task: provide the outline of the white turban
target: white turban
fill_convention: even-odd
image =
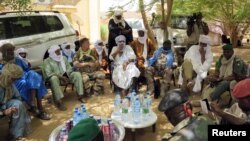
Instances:
[[[199,40],[199,42],[206,43],[207,45],[211,45],[211,40],[209,36],[205,35],[200,35]]]
[[[20,48],[15,51],[15,56],[22,60],[28,65],[29,63],[27,59],[22,57],[20,54],[21,53],[26,53],[27,55],[27,50],[23,48]]]
[[[114,16],[118,16],[121,15],[122,17],[123,13],[122,10],[117,10],[114,12]]]
[[[50,47],[48,51],[49,53],[49,57],[50,57],[55,61],[60,63],[62,68],[64,72],[62,73],[66,72],[66,67],[62,54],[62,53],[61,51],[61,55],[58,55],[54,52],[59,49],[61,48],[57,45],[54,45]]]
[[[63,42],[65,43],[61,44],[61,48],[64,50],[67,46],[70,46],[71,49],[72,45],[72,44],[67,42]]]
[[[72,49],[71,51],[71,47],[74,46],[70,43],[66,42],[62,44],[61,43],[61,47],[63,51],[63,52],[66,56],[68,60],[68,62],[72,62],[73,60],[72,55],[75,53]],[[68,49],[65,48],[68,46],[70,46],[70,48]]]
[[[114,13],[113,19],[116,25],[117,24],[122,24],[123,28],[124,27],[126,26],[125,21],[123,17],[123,12],[120,10],[116,10]],[[116,16],[118,16],[121,15],[121,19],[117,19]]]
[[[96,49],[98,55],[99,55],[98,59],[99,57],[99,62],[101,62],[103,56],[102,55],[103,50],[104,50],[103,46],[104,46],[103,42],[102,40],[97,40],[94,44],[95,49]],[[98,45],[102,43],[103,45],[102,45]]]
[[[21,53],[27,53],[27,50],[23,48],[20,48],[15,51],[16,56],[18,56],[20,52]]]
[[[57,45],[54,45],[50,47],[48,51],[49,54],[51,54],[55,53],[56,49],[57,50],[61,48]]]
[[[126,44],[126,37],[124,35],[120,35],[116,37],[115,39],[117,46],[119,42],[120,41],[124,41]]]

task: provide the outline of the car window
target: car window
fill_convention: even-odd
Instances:
[[[50,29],[50,31],[55,31],[60,30],[64,27],[63,26],[60,20],[55,16],[46,16],[45,19],[45,23],[47,23]]]
[[[5,32],[4,23],[2,22],[0,22],[0,40],[3,39],[7,38],[6,37]]]
[[[0,39],[8,39],[20,37],[27,36],[44,33],[55,31],[63,29],[63,26],[60,20],[55,16],[26,16],[20,17],[21,16],[17,17],[1,18],[0,19]]]

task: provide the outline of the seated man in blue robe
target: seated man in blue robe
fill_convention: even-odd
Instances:
[[[21,67],[24,73],[23,73],[22,77],[21,77],[15,81],[15,84],[22,98],[27,104],[30,108],[29,111],[35,113],[37,117],[43,120],[49,120],[50,116],[44,111],[42,104],[42,97],[46,95],[48,92],[46,87],[43,81],[42,76],[35,72],[36,71],[31,70],[24,56],[23,57],[19,54],[25,54],[26,52],[25,50],[21,48],[17,50],[16,56],[15,58],[14,52],[15,48],[16,47],[11,44],[7,43],[7,44],[2,45],[1,50],[3,58],[0,64],[3,66],[7,63],[14,63],[20,67]],[[37,109],[34,103],[35,99],[36,99],[37,105]]]

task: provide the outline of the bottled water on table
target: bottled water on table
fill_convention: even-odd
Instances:
[[[149,110],[149,103],[148,105],[149,101],[148,103],[149,100],[146,95],[144,98],[142,109],[143,118],[144,120],[148,120]]]
[[[152,99],[150,93],[151,92],[147,92],[146,96],[147,96],[148,105],[148,109],[151,110],[152,103]]]
[[[78,117],[78,111],[79,113],[77,106],[74,110],[73,115],[73,125],[74,127],[77,123]]]
[[[118,93],[115,97],[114,104],[114,114],[116,115],[120,115],[120,109],[121,97]]]
[[[128,122],[128,113],[129,105],[129,101],[127,97],[125,97],[122,101],[122,121],[126,122],[127,120]]]
[[[82,116],[81,114],[82,118],[82,119],[89,118],[89,115],[84,104],[81,104],[81,112]]]
[[[139,123],[141,119],[140,106],[140,102],[138,98],[137,96],[133,104],[133,117],[134,123]]]
[[[136,97],[136,91],[134,89],[131,94],[131,100],[130,98],[131,105],[130,105],[132,108]]]

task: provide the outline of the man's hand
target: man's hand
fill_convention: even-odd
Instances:
[[[221,115],[223,111],[219,106],[219,105],[215,103],[211,103],[210,105],[211,107],[211,111],[215,113],[216,115],[221,116]]]
[[[208,80],[211,82],[217,82],[221,80],[218,76],[214,75],[210,75],[209,77],[208,75]]]
[[[14,113],[18,111],[19,110],[15,107],[11,107],[7,109],[6,109],[3,111],[4,115],[9,116],[10,116]]]
[[[95,62],[90,62],[89,61],[88,66],[93,67],[97,66],[96,65]]]
[[[123,63],[123,70],[125,71],[127,67],[127,66],[129,63],[130,62],[127,62]]]

